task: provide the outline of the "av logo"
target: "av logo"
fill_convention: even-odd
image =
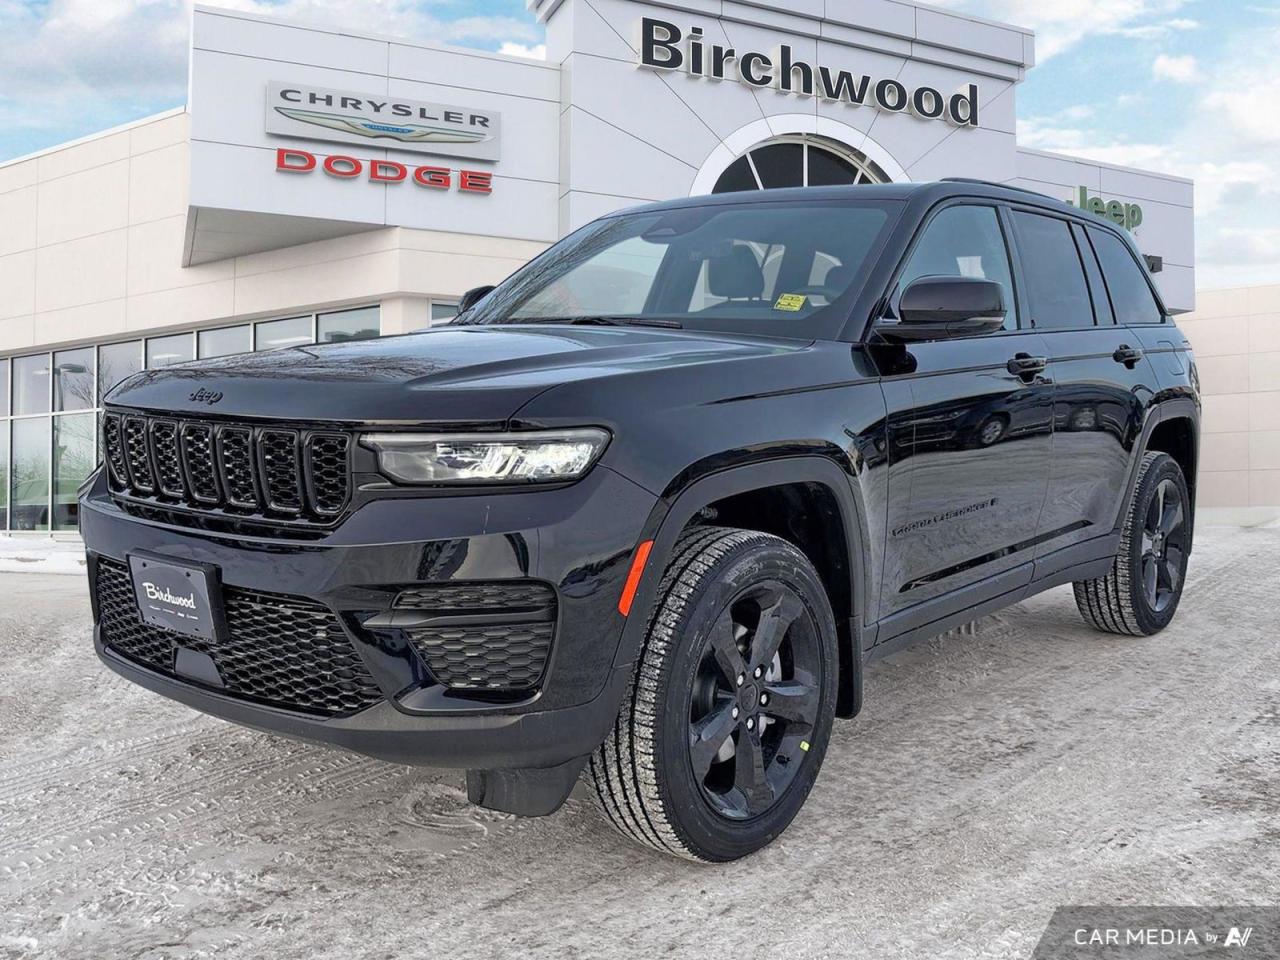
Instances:
[[[1232,927],[1225,937],[1223,946],[1233,946],[1246,947],[1251,937],[1253,931],[1253,927],[1247,927],[1242,930],[1236,927]]]

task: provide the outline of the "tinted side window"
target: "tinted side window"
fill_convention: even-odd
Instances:
[[[1116,323],[1110,300],[1095,253],[1083,226],[1074,222],[1071,229],[1084,264],[1093,304],[1094,312],[1099,326],[1111,326]]]
[[[1108,232],[1090,229],[1089,234],[1101,263],[1118,323],[1123,324],[1144,324],[1159,323],[1163,321],[1162,311],[1152,293],[1142,270],[1123,241]]]
[[[1070,329],[1094,326],[1094,316],[1079,252],[1067,221],[1051,217],[1016,211],[1015,218],[1023,273],[1026,285],[1033,327],[1044,329]]]
[[[930,222],[912,254],[900,279],[898,288],[900,293],[915,280],[925,276],[958,276],[992,280],[1002,285],[1007,312],[1004,329],[1017,329],[1016,302],[1007,247],[995,208],[976,205],[958,205],[941,210]]]

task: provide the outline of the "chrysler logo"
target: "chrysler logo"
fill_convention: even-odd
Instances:
[[[423,124],[400,124],[367,120],[336,114],[292,108],[276,107],[276,111],[289,119],[347,133],[373,138],[388,138],[407,143],[467,144],[483,142],[491,138],[486,132]]]
[[[201,388],[193,392],[189,396],[189,401],[196,403],[204,403],[208,405],[214,405],[221,401],[224,395],[221,391],[212,391]]]
[[[389,92],[372,93],[271,81],[266,89],[266,133],[296,139],[358,144],[381,143],[391,149],[452,156],[475,160],[498,161],[500,153],[501,114],[491,109],[428,102],[401,98]]]

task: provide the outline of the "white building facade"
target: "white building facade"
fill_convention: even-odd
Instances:
[[[1190,181],[1020,148],[1015,134],[1016,87],[1034,65],[1034,38],[1028,31],[897,0],[664,0],[661,5],[621,0],[529,0],[548,32],[545,62],[288,23],[200,6],[193,17],[188,106],[0,166],[0,531],[74,530],[76,488],[96,460],[96,409],[109,386],[141,367],[255,349],[406,332],[448,319],[465,289],[498,281],[566,233],[606,212],[649,201],[728,190],[969,177],[1026,187],[1085,206],[1130,228],[1151,264],[1168,306],[1178,313],[1195,308],[1193,189]]]

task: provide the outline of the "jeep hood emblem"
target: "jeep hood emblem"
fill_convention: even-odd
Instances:
[[[197,403],[204,403],[208,405],[212,405],[216,404],[222,400],[224,395],[221,391],[213,391],[201,388],[192,392],[189,396],[189,401]]]

